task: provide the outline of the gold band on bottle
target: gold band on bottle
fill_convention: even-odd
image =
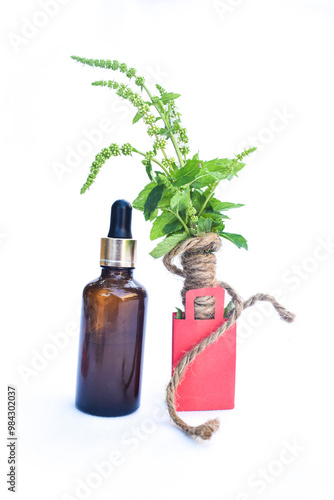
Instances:
[[[130,268],[135,268],[136,252],[136,245],[137,241],[132,239],[111,238],[105,237],[107,238],[101,238],[100,266],[107,267]]]

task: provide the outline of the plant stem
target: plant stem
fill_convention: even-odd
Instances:
[[[153,101],[152,96],[149,90],[146,86],[147,85],[143,84],[143,87],[148,95],[152,103],[154,104]]]
[[[168,121],[167,117],[162,113],[160,111],[156,105],[154,104],[152,96],[149,90],[146,86],[144,83],[143,86],[151,101],[157,110],[163,121],[167,129],[171,128],[171,126]],[[181,153],[176,140],[173,134],[174,133],[170,133],[170,137],[172,142],[181,167],[185,166],[184,165],[184,164]]]
[[[179,148],[176,140],[173,134],[174,133],[170,133],[170,137],[172,141],[174,148],[178,157],[180,164],[181,169],[184,165],[184,163],[183,161],[181,152]]]
[[[163,164],[154,158],[152,158],[151,161],[152,161],[159,165],[163,170],[166,174],[168,176],[169,176],[169,172],[168,171]],[[146,155],[146,154],[140,151],[136,150],[137,151],[133,151],[145,157]]]
[[[170,137],[172,142],[177,156],[180,163],[180,165],[181,169],[184,165],[184,164],[181,152],[178,146],[177,142],[173,133],[171,131],[170,133]],[[166,125],[167,129],[169,129],[171,128],[171,124],[169,122],[167,118],[166,119]]]
[[[173,211],[173,210],[168,208],[164,208],[163,211],[168,211],[174,215],[174,216],[178,218],[181,223],[186,231],[189,235],[190,237],[191,235],[189,229],[183,220],[179,215],[178,213]]]
[[[201,208],[200,212],[198,214],[198,218],[200,217],[202,213],[208,202],[214,193],[214,192],[220,181],[218,181],[211,187],[210,192],[204,203]]]
[[[190,186],[188,185],[186,186],[186,190],[188,197],[188,202],[189,206],[187,210],[186,211],[186,221],[188,224],[188,216],[189,208],[192,206],[190,192]]]
[[[147,85],[143,84],[143,87],[148,95],[152,103],[157,110],[159,114],[163,120],[164,123],[167,128],[168,128],[168,123],[165,116],[159,109],[155,104],[153,100],[153,97],[149,90],[146,86]]]
[[[166,160],[167,160],[167,156],[165,150],[162,148],[159,149],[162,151],[162,152]],[[158,138],[157,134],[154,134],[154,135],[156,139],[157,141],[158,139]]]

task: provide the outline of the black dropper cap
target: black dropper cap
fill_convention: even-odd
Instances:
[[[118,200],[113,203],[111,209],[111,213],[110,226],[108,236],[110,238],[117,238],[132,239],[131,226],[132,210],[132,206],[128,201],[124,200]]]

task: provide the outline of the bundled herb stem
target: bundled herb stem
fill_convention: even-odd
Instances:
[[[99,171],[106,161],[113,156],[140,155],[150,181],[139,194],[133,203],[134,208],[143,211],[145,219],[153,222],[150,237],[153,240],[164,237],[151,253],[156,259],[166,254],[182,241],[190,237],[212,232],[232,242],[239,248],[247,248],[247,242],[244,237],[238,234],[225,232],[225,220],[230,219],[224,212],[244,205],[221,201],[214,197],[214,192],[221,181],[232,179],[246,165],[241,161],[257,148],[247,149],[232,159],[215,159],[203,162],[198,153],[189,158],[189,139],[187,133],[181,122],[181,115],[174,102],[181,95],[167,91],[159,85],[155,85],[159,95],[153,95],[145,84],[145,78],[136,74],[136,70],[116,60],[96,60],[71,56],[74,60],[90,66],[108,69],[122,73],[129,79],[129,84],[111,80],[99,80],[91,84],[115,90],[117,95],[129,101],[134,107],[136,112],[132,124],[142,121],[147,127],[147,134],[154,141],[150,150],[144,152],[127,143],[120,145],[113,143],[108,147],[103,148],[95,157],[87,179],[81,190],[83,194],[94,182]],[[169,146],[173,148],[174,156],[168,153]],[[137,88],[132,89],[129,85],[132,81]],[[152,170],[155,164],[159,170]]]

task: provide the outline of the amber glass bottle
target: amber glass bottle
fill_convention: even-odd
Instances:
[[[108,237],[101,240],[101,276],[87,285],[83,292],[83,298],[77,379],[76,402],[77,408],[87,413],[102,416],[117,416],[126,415],[136,410],[140,404],[141,380],[147,297],[146,290],[133,279],[133,270],[135,263],[135,251],[136,243],[131,234],[131,205],[123,199],[113,203],[110,229]]]

